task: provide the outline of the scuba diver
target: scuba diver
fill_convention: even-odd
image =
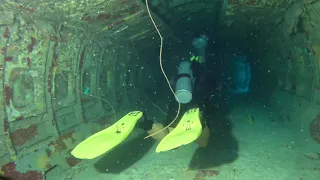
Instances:
[[[170,150],[195,141],[200,147],[207,147],[210,132],[204,117],[202,115],[202,95],[199,87],[205,81],[206,71],[205,63],[206,61],[205,55],[208,39],[204,34],[192,40],[192,45],[195,50],[194,54],[191,53],[191,57],[189,60],[180,62],[174,84],[175,97],[172,98],[176,101],[171,101],[169,111],[167,114],[166,122],[164,123],[153,122],[144,112],[138,111],[134,111],[130,112],[111,126],[89,137],[79,144],[72,150],[71,154],[78,159],[92,159],[101,155],[109,151],[126,139],[135,127],[141,128],[149,134],[149,136],[158,141],[160,141],[156,149],[156,152],[161,152]],[[170,127],[166,128],[173,120],[177,113],[178,105],[177,101],[182,105],[179,114],[176,120]]]
[[[175,90],[175,97],[169,98],[173,101],[170,101],[169,110],[167,113],[166,121],[163,124],[158,122],[154,123],[145,116],[144,121],[140,124],[141,128],[145,130],[154,140],[160,141],[171,132],[184,117],[183,115],[188,112],[193,110],[198,111],[199,115],[198,117],[194,117],[195,121],[199,121],[199,125],[202,127],[202,131],[199,137],[194,141],[201,147],[206,147],[208,143],[209,135],[209,130],[203,115],[202,106],[204,99],[203,100],[202,85],[205,80],[207,73],[205,64],[206,60],[206,55],[205,51],[207,46],[208,39],[205,35],[201,35],[193,39],[192,44],[193,48],[195,49],[194,53],[190,53],[190,59],[187,60],[183,59],[180,63],[178,67],[178,71],[176,76],[171,84]],[[167,126],[174,118],[177,113],[178,109],[178,105],[176,101],[178,101],[181,105],[180,111],[176,123],[172,124],[169,128],[154,135],[151,135],[159,131]]]

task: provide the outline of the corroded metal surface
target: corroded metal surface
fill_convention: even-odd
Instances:
[[[1,84],[0,92],[2,93],[0,139],[7,146],[0,146],[0,165],[5,173],[14,177],[18,176],[27,177],[32,174],[36,177],[43,178],[44,172],[58,165],[65,167],[74,166],[79,162],[70,156],[69,152],[79,141],[83,140],[85,134],[80,130],[84,122],[92,121],[92,127],[86,126],[89,130],[87,135],[95,132],[114,120],[115,116],[109,104],[96,97],[102,95],[115,107],[121,112],[125,106],[121,105],[127,102],[126,91],[128,84],[122,82],[126,81],[127,64],[131,57],[125,52],[134,51],[122,44],[129,43],[116,36],[128,29],[117,30],[116,26],[112,27],[107,25],[117,19],[125,18],[126,23],[134,23],[134,19],[141,15],[142,11],[126,16],[125,12],[117,17],[113,14],[111,19],[105,19],[100,22],[86,21],[80,19],[84,14],[79,14],[74,21],[70,21],[52,22],[44,17],[40,18],[39,7],[35,8],[28,6],[16,6],[12,3],[7,3],[4,7],[8,10],[0,12],[9,14],[7,19],[0,19],[0,40],[1,52],[0,56]],[[135,30],[131,29],[127,40],[132,40],[150,35],[150,32],[136,35],[133,33],[140,28],[135,28]],[[100,82],[98,73],[107,73],[107,80],[103,80],[109,88],[99,87]],[[107,41],[99,41],[98,31]],[[100,72],[101,66],[106,66],[106,71]],[[90,96],[85,93],[86,88],[90,90]],[[67,158],[62,158],[64,153]]]
[[[4,9],[8,9],[24,16],[32,20],[38,21],[40,20],[63,24],[64,26],[82,29],[90,28],[91,32],[101,33],[109,35],[120,35],[123,37],[138,37],[144,30],[153,28],[152,23],[145,23],[150,21],[145,7],[140,0],[94,0],[90,1],[82,0],[60,1],[54,1],[46,2],[41,0],[31,1],[20,1],[13,2],[9,0],[6,0],[2,6]],[[163,22],[154,15],[157,22],[160,26]],[[151,31],[148,35],[155,33],[155,31]]]
[[[27,177],[31,174],[41,179],[46,171],[58,165],[69,168],[80,162],[70,156],[69,151],[80,141],[100,128],[105,127],[116,120],[115,116],[123,112],[113,115],[113,107],[120,111],[125,111],[129,100],[139,103],[140,99],[136,94],[142,94],[136,86],[150,79],[146,74],[154,73],[146,62],[141,62],[133,47],[127,44],[131,41],[139,41],[145,48],[159,41],[150,41],[152,35],[157,37],[144,5],[140,0],[78,0],[49,2],[41,0],[27,2],[23,0],[17,1],[6,0],[0,6],[0,94],[0,116],[1,120],[0,143],[4,142],[6,146],[0,145],[0,165],[4,165],[2,170],[15,176]],[[315,103],[320,105],[319,64],[320,60],[319,15],[320,6],[319,1],[259,0],[185,1],[151,1],[152,8],[159,9],[158,15],[177,21],[186,22],[193,20],[191,15],[200,13],[215,24],[220,24],[227,33],[230,27],[237,28],[239,36],[258,43],[256,47],[250,47],[259,54],[267,53],[276,65],[272,66],[278,74],[279,86]],[[156,21],[162,32],[167,30],[166,25],[155,16]],[[212,9],[222,9],[219,13],[206,17]],[[274,44],[284,47],[275,49]],[[214,17],[222,18],[217,23]],[[268,58],[260,61],[269,62]],[[24,162],[31,162],[27,166]],[[270,35],[274,38],[265,38]],[[28,172],[23,175],[19,172]],[[53,161],[59,158],[59,162]],[[263,49],[257,47],[268,47]],[[18,170],[16,164],[20,165]]]

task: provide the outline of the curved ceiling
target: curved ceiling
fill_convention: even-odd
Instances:
[[[35,23],[50,32],[54,30],[54,26],[59,25],[71,27],[75,29],[83,30],[85,32],[101,36],[115,36],[130,40],[138,40],[157,32],[154,31],[154,30],[144,4],[138,0],[72,0],[65,1],[63,0],[46,2],[48,1],[41,0],[27,1],[21,0],[14,2],[7,0],[0,7],[2,10],[9,10],[15,13],[20,14],[28,21],[31,23]],[[164,29],[164,25],[160,19],[155,14],[154,16],[160,29]],[[7,15],[8,11],[3,13]]]

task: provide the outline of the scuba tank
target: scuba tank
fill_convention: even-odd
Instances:
[[[187,61],[182,61],[179,65],[176,79],[175,90],[176,100],[180,103],[184,104],[189,103],[192,99],[193,80],[193,75],[191,67],[191,62]]]

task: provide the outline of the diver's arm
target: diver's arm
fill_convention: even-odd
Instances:
[[[204,65],[206,61],[205,57],[206,51],[206,46],[204,46],[204,47],[196,49],[196,53],[199,58],[199,63],[203,65],[203,63]]]
[[[204,54],[203,56],[199,56],[199,61],[201,64],[205,64],[206,61],[205,56]]]
[[[198,57],[199,55],[199,62],[202,64],[204,64],[206,60],[205,57],[208,38],[205,36],[201,35],[200,37],[195,38],[192,42],[192,46],[196,49],[197,55]]]

